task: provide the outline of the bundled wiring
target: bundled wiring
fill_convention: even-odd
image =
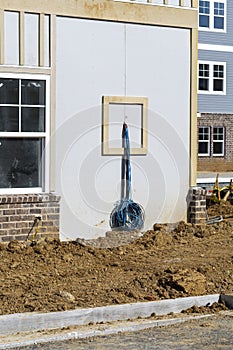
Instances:
[[[122,146],[124,150],[124,153],[122,157],[121,168],[121,199],[116,203],[114,208],[110,216],[110,226],[112,229],[131,230],[141,230],[144,225],[144,218],[145,216],[143,207],[139,204],[134,202],[130,197],[131,185],[131,176],[130,153],[130,147],[128,127],[124,121],[122,132]]]

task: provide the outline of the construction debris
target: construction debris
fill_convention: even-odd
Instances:
[[[212,191],[211,189],[207,194],[207,198],[208,196],[210,200],[214,202],[218,202],[222,201],[225,202],[228,200],[232,200],[233,198],[233,189],[232,180],[231,178],[228,186],[226,186],[220,187],[219,182],[219,174],[217,174],[216,177],[215,183]]]
[[[219,174],[217,174],[216,177],[215,183],[213,187],[213,190],[208,191],[207,194],[207,198],[206,202],[207,204],[207,208],[216,203],[220,204],[221,203],[225,203],[228,201],[232,202],[233,196],[233,191],[232,178],[230,181],[228,186],[226,186],[220,187],[219,182]],[[214,224],[222,221],[227,218],[227,217],[220,215],[215,216],[213,217],[209,217],[209,216],[206,209],[206,223],[207,225],[212,224]]]

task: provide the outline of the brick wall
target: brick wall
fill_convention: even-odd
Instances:
[[[225,114],[201,113],[201,117],[198,118],[198,126],[208,126],[213,127],[217,126],[225,128],[225,142],[224,146],[225,152],[224,156],[211,156],[213,152],[213,142],[210,143],[210,157],[198,157],[198,171],[223,172],[233,172],[233,137],[232,139],[233,131],[233,114]],[[212,134],[211,139],[212,141]]]
[[[223,158],[224,159],[215,159],[208,157],[201,157],[201,159],[198,159],[198,165],[197,170],[200,171],[217,172],[215,173],[222,172],[233,172],[233,162],[227,160]]]
[[[206,223],[206,192],[203,188],[199,187],[191,187],[189,191],[188,198],[188,222],[198,225],[205,225]]]
[[[59,238],[60,197],[54,194],[29,194],[25,195],[0,195],[0,242],[8,242],[15,239],[21,241],[25,241],[36,217],[41,217],[41,221],[39,223],[37,237],[50,237]],[[35,233],[35,228],[30,235],[29,238],[31,238],[31,234]]]

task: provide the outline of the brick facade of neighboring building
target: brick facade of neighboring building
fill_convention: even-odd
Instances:
[[[233,114],[209,113],[201,113],[201,115],[198,119],[198,126],[210,127],[210,156],[198,156],[198,171],[219,172],[233,172],[233,137],[232,139],[233,131]],[[213,127],[223,127],[225,131],[224,138],[224,156],[213,156]]]

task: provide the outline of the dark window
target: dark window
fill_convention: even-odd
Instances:
[[[41,169],[41,165],[43,144],[43,139],[39,138],[0,138],[0,188],[19,188],[42,187]]]
[[[209,153],[210,135],[210,128],[208,127],[199,127],[198,132],[198,154],[201,155],[207,155],[208,157]]]
[[[199,25],[200,27],[209,28],[210,16],[210,2],[208,1],[199,1]]]
[[[208,143],[204,142],[199,142],[198,153],[201,154],[208,154],[209,150],[208,152]]]
[[[214,2],[214,28],[217,29],[224,29],[224,3],[218,2]]]
[[[209,64],[199,64],[199,90],[209,91]]]
[[[0,106],[0,131],[3,132],[17,132],[19,129],[19,107],[12,107],[4,106]]]
[[[223,86],[224,78],[224,66],[222,65],[214,65],[213,72],[213,91],[223,91],[224,89],[224,84]]]
[[[224,64],[218,64],[214,62],[200,62],[199,65],[198,87],[199,92],[205,92],[214,93],[218,93],[220,94],[225,93],[226,84],[225,79],[226,73],[225,75],[225,70],[226,68]]]
[[[214,127],[213,130],[213,155],[217,155],[221,156],[224,155],[224,128],[222,127]]]
[[[0,78],[0,83],[0,174],[0,188],[42,188],[42,175],[44,171],[43,160],[42,156],[45,144],[46,118],[46,81],[44,80]]]
[[[22,111],[21,119],[22,127],[21,131],[28,132],[44,132],[45,130],[45,108],[43,107],[39,108],[33,107],[22,107],[21,113]]]
[[[18,104],[19,102],[19,81],[16,79],[0,79],[0,104]]]
[[[22,99],[21,103],[24,105],[45,105],[45,81],[37,80],[21,80],[21,93]]]
[[[216,30],[224,30],[225,28],[225,21],[226,15],[225,2],[224,0],[214,1],[213,0],[205,1],[199,0],[199,28],[204,29],[208,29],[213,31]]]

